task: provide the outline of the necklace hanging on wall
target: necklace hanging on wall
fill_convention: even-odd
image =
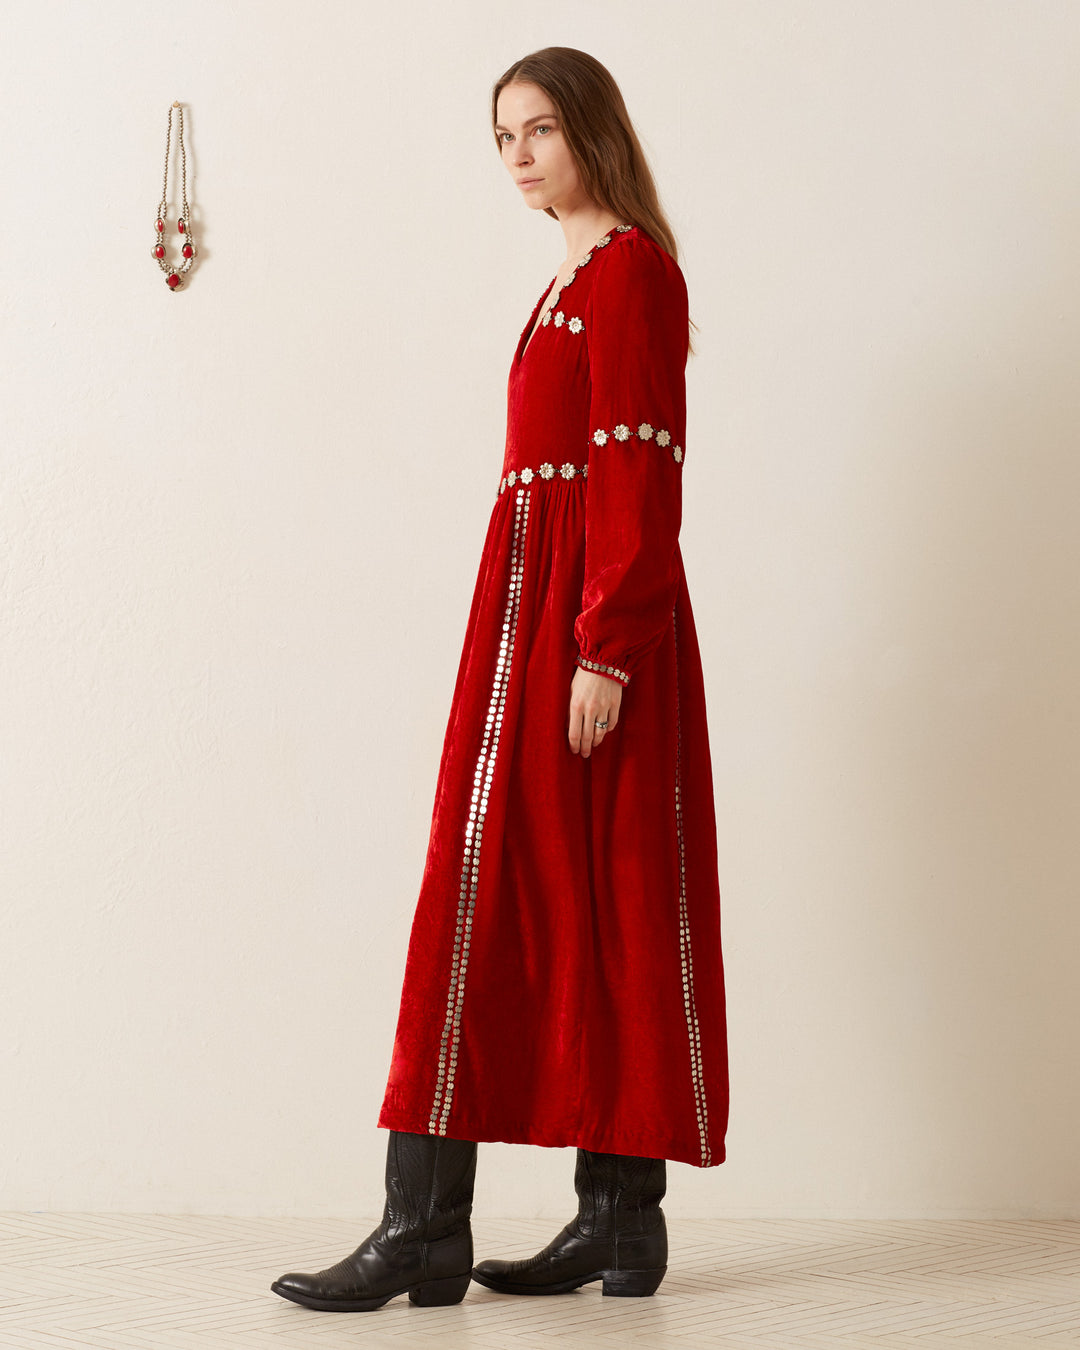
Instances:
[[[174,291],[182,284],[185,275],[191,267],[196,251],[191,231],[190,211],[186,195],[186,158],[183,139],[183,107],[178,101],[174,101],[169,110],[163,191],[156,221],[156,241],[152,254],[165,275],[167,285]],[[182,248],[184,262],[175,268],[166,260],[165,233],[167,223],[168,173],[171,143],[172,117],[173,108],[179,109],[178,137],[181,155],[182,173],[181,212],[177,221],[177,232],[184,240]]]

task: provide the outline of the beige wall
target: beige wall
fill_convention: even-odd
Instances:
[[[588,49],[621,81],[679,236],[700,354],[690,363],[684,552],[706,662],[728,968],[733,1093],[728,1162],[713,1172],[672,1165],[669,1209],[689,1215],[1080,1217],[1077,952],[1080,251],[1080,5],[1036,0],[615,4],[188,4],[184,15],[115,0],[93,6],[18,3],[4,30],[0,256],[4,433],[0,466],[0,886],[0,1208],[369,1215],[379,1209],[386,1134],[376,1129],[447,712],[479,553],[501,466],[506,371],[522,323],[565,252],[559,227],[517,200],[485,127],[490,84],[512,59],[548,43]],[[150,256],[169,102],[184,99],[201,265],[186,291],[170,296]],[[490,1213],[570,1213],[570,1152],[485,1145],[477,1201]]]

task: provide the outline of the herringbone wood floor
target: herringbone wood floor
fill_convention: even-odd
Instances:
[[[314,1313],[271,1294],[268,1284],[287,1270],[319,1270],[348,1254],[377,1222],[109,1214],[1,1213],[0,1218],[0,1347],[142,1350],[335,1350],[339,1347],[441,1347],[445,1350],[504,1350],[561,1343],[575,1350],[715,1346],[780,1350],[986,1348],[1080,1346],[1080,1223],[1056,1221],[896,1221],[684,1220],[668,1215],[672,1252],[668,1275],[656,1296],[643,1299],[604,1298],[595,1284],[564,1297],[503,1297],[474,1283],[462,1305],[424,1310],[399,1297],[374,1313]],[[476,1257],[529,1255],[549,1240],[561,1224],[544,1221],[499,1221],[474,1219]]]

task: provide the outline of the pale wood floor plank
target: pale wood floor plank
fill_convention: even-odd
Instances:
[[[597,1284],[560,1298],[507,1298],[474,1283],[462,1305],[420,1310],[401,1297],[372,1314],[314,1313],[271,1294],[269,1282],[287,1270],[319,1270],[352,1251],[377,1222],[137,1214],[0,1213],[0,1347],[24,1350],[354,1350],[359,1335],[366,1350],[508,1350],[561,1343],[578,1350],[724,1346],[726,1350],[940,1350],[1080,1347],[1080,1224],[1058,1220],[962,1221],[681,1220],[668,1215],[672,1255],[668,1276],[654,1298],[603,1298]],[[555,1235],[560,1223],[498,1220],[474,1219],[476,1257],[529,1255]]]

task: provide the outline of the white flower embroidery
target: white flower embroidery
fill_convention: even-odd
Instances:
[[[542,320],[542,326],[548,326],[551,320],[551,314],[550,310],[546,312]]]
[[[551,308],[557,303],[562,291],[574,280],[577,270],[589,262],[596,248],[602,247],[609,243],[614,232],[627,232],[635,227],[631,225],[618,225],[613,232],[606,235],[601,240],[597,241],[595,248],[578,261],[565,282],[555,290],[550,299],[549,311],[542,320],[542,325],[546,327],[551,317]]]
[[[581,317],[572,317],[568,322],[569,329],[576,334],[582,331],[584,326]]]
[[[671,432],[666,429],[655,430],[650,423],[643,421],[637,426],[636,435],[640,441],[647,442],[654,437],[658,445],[666,447],[671,443]],[[627,441],[633,433],[627,425],[621,423],[616,425],[611,433],[619,442]],[[609,433],[601,428],[594,431],[592,441],[599,446],[605,445],[609,438]],[[672,452],[676,462],[681,464],[683,457],[683,449],[676,444]]]
[[[565,317],[563,311],[559,310],[554,317],[555,327],[561,327],[565,321]]]
[[[530,484],[537,475],[546,480],[552,480],[556,475],[555,465],[546,462],[538,468],[527,467],[511,471],[499,483],[498,496],[503,493],[516,482],[522,485],[518,490],[519,497],[525,494],[525,485]],[[567,462],[560,466],[558,473],[564,480],[571,480],[577,477],[586,478],[588,474],[588,464],[577,465]]]

